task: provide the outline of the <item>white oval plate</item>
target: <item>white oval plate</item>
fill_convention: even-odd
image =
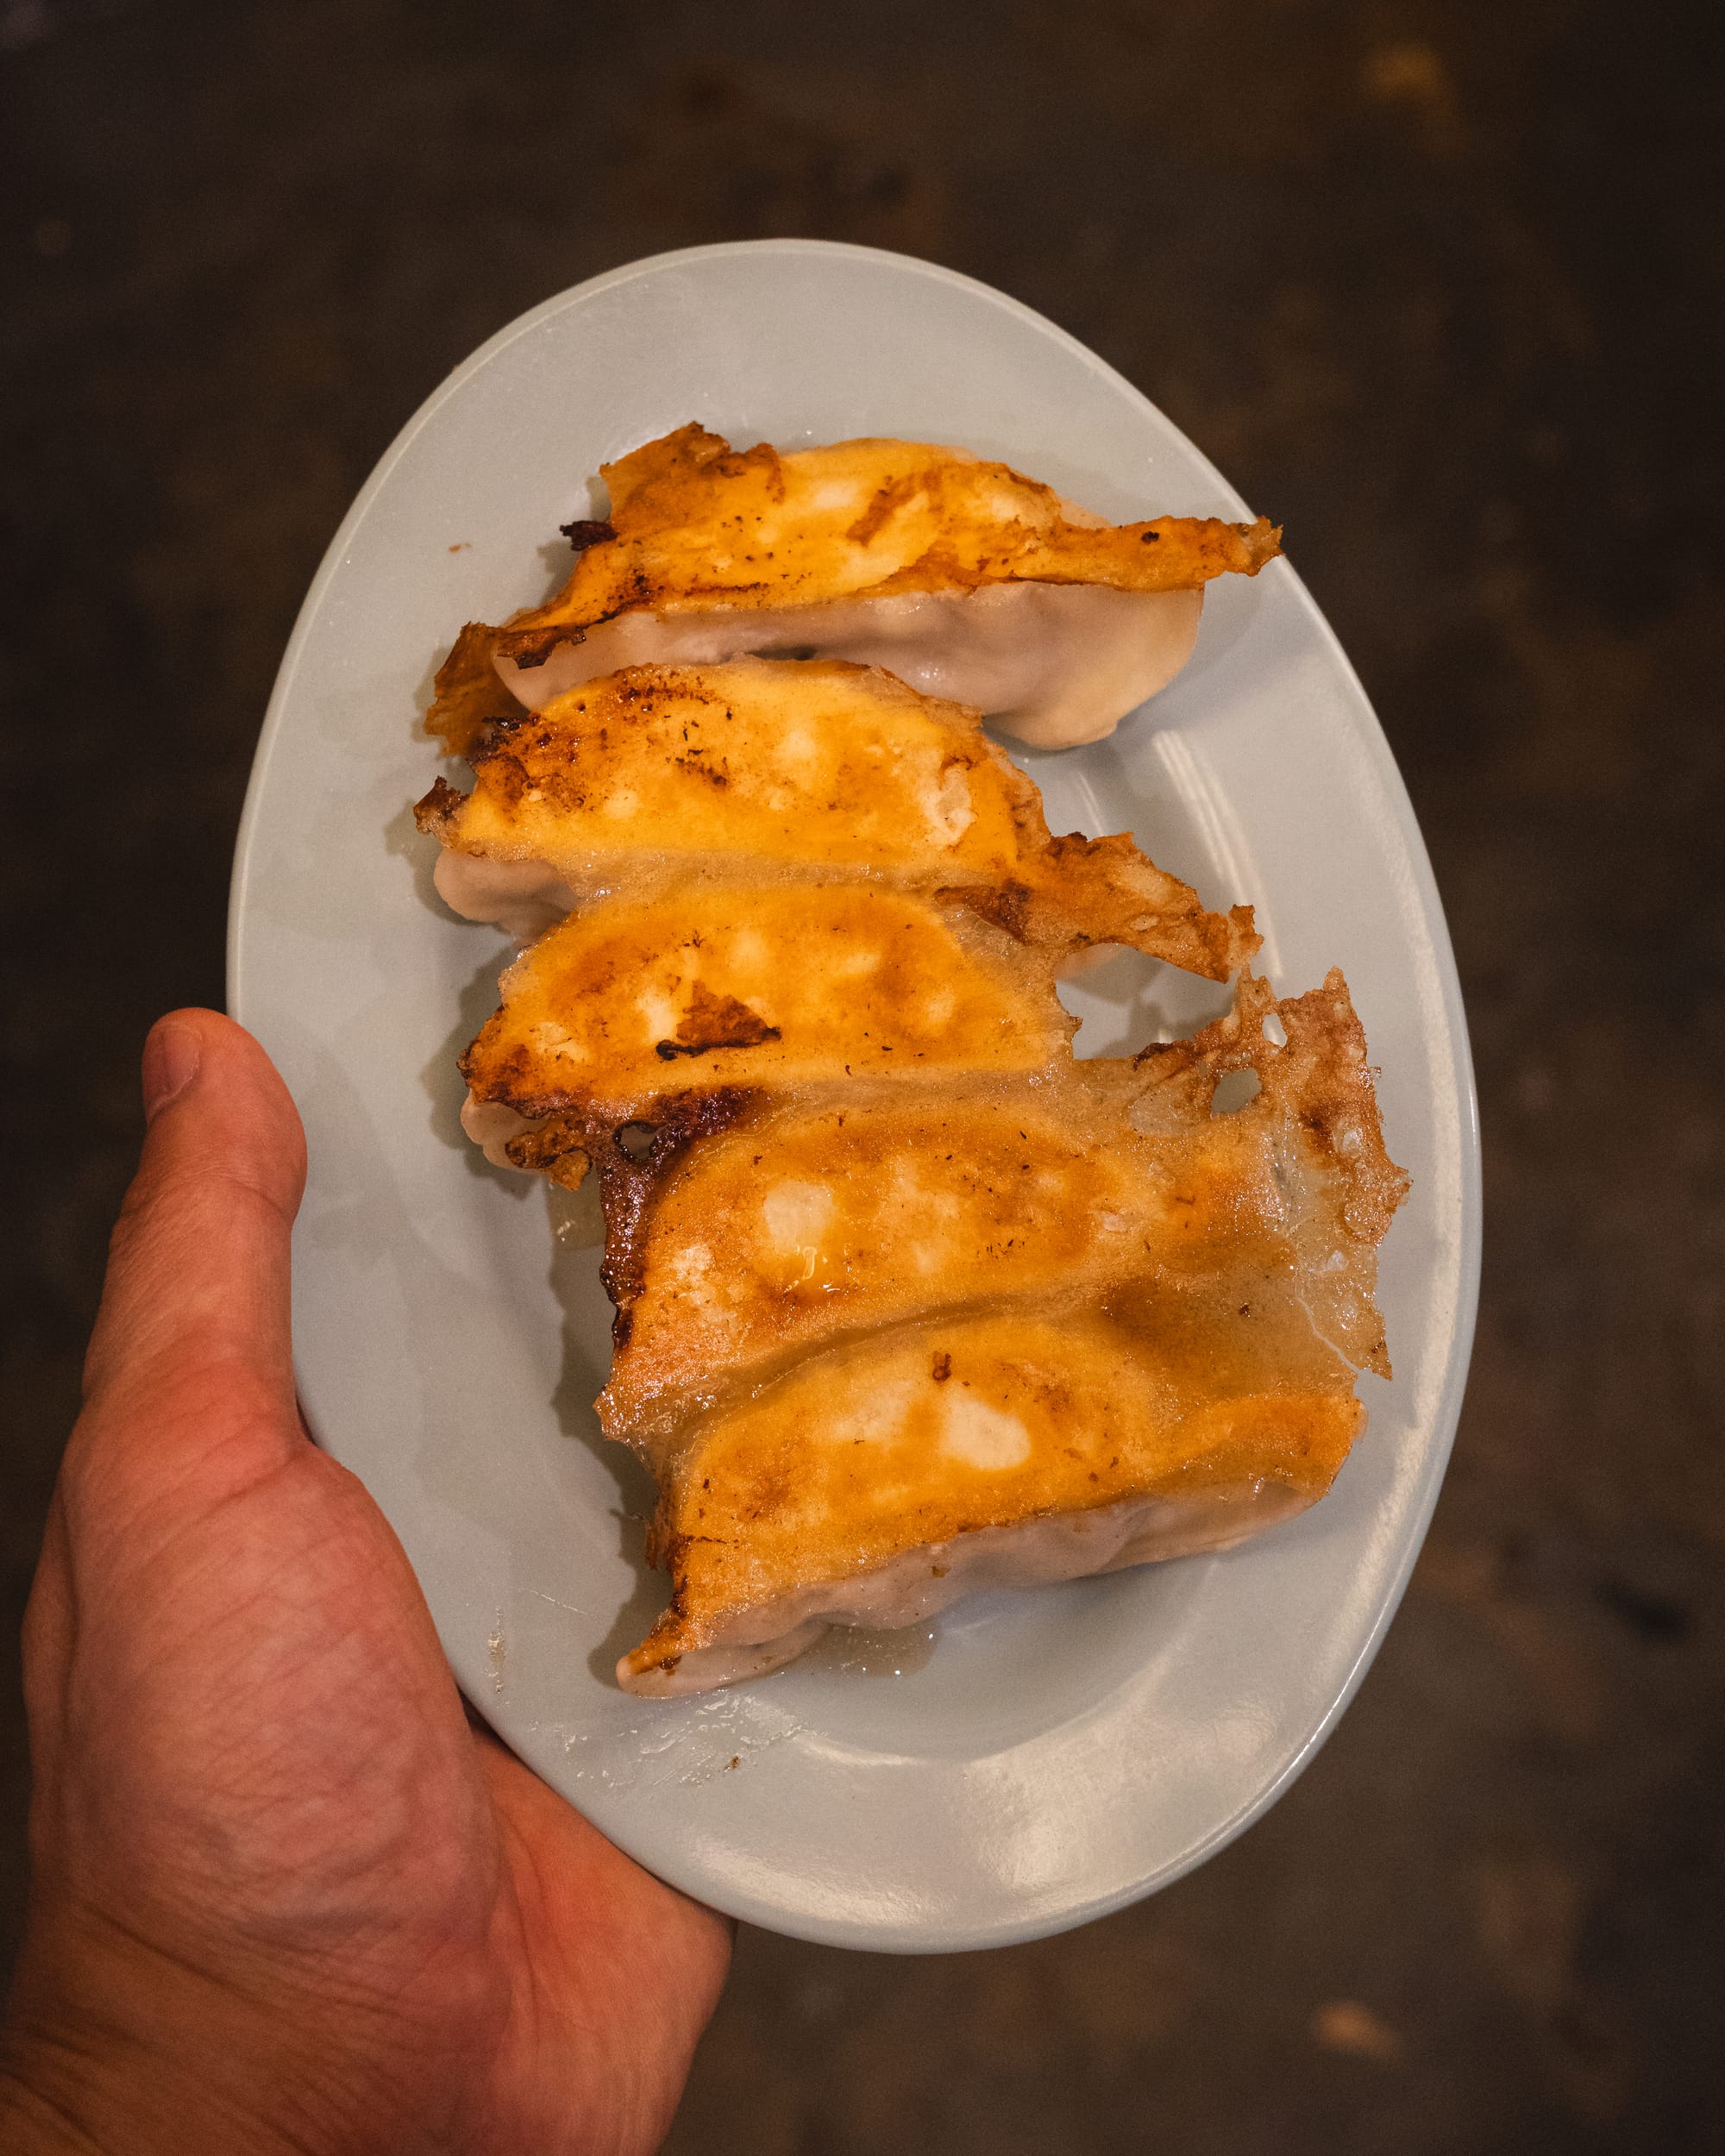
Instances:
[[[626,266],[553,299],[502,331],[446,381],[405,429],[353,506],[313,584],[283,663],[258,751],[235,868],[229,956],[231,1007],[274,1056],[304,1115],[312,1168],[296,1238],[295,1315],[300,1389],[317,1438],[365,1479],[406,1545],[462,1687],[518,1752],[621,1846],[664,1878],[739,1918],[812,1940],[870,1949],[940,1950],[1020,1941],[1096,1916],[1165,1884],[1224,1845],[1276,1799],[1333,1727],[1381,1640],[1424,1533],[1459,1410],[1475,1306],[1480,1223],[1475,1105],[1454,962],[1421,841],[1384,739],[1335,639],[1288,565],[1213,587],[1196,657],[1170,690],[1093,749],[1031,758],[1055,829],[1126,830],[1217,906],[1250,899],[1269,934],[1264,968],[1289,993],[1343,965],[1372,1044],[1389,1148],[1414,1181],[1384,1250],[1381,1291],[1396,1376],[1363,1381],[1371,1422],[1333,1493],[1316,1510],[1235,1551],[957,1608],[923,1668],[881,1680],[816,1664],[690,1703],[628,1699],[609,1676],[662,1597],[637,1554],[649,1493],[629,1457],[600,1440],[589,1407],[608,1366],[610,1316],[592,1250],[559,1247],[543,1184],[490,1172],[459,1137],[456,1054],[494,1006],[501,939],[442,910],[407,810],[438,768],[417,724],[434,665],[464,619],[499,619],[567,573],[558,524],[590,513],[587,480],[601,462],[693,417],[743,445],[885,435],[959,444],[1012,463],[1118,521],[1155,512],[1245,514],[1232,489],[1145,398],[1069,336],[1003,295],[929,264],[839,244],[780,241],[687,250]],[[1179,977],[1117,960],[1080,995],[1085,1050],[1126,1044],[1199,1011]]]

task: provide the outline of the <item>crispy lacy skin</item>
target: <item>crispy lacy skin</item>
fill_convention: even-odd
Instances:
[[[1357,1369],[1389,1373],[1374,1294],[1377,1247],[1408,1185],[1384,1151],[1363,1037],[1339,972],[1319,992],[1277,1004],[1262,981],[1243,981],[1233,1012],[1189,1042],[1050,1072],[1043,1088],[831,1106],[814,1115],[743,1106],[734,1125],[701,1147],[603,1168],[619,1346],[601,1409],[607,1430],[645,1451],[662,1480],[656,1548],[674,1580],[672,1607],[648,1641],[618,1666],[630,1689],[697,1689],[700,1657],[781,1639],[813,1621],[878,1606],[875,1584],[890,1571],[920,1613],[939,1606],[961,1537],[988,1537],[994,1579],[1011,1578],[1013,1535],[1043,1564],[1049,1528],[1070,1515],[1160,1505],[1181,1514],[1180,1549],[1215,1545],[1322,1495],[1364,1419],[1352,1390]],[[1232,1114],[1214,1112],[1217,1082],[1244,1068],[1258,1075],[1257,1095]],[[1132,1558],[1104,1537],[1094,1563],[1063,1558],[1070,1571]],[[1270,1485],[1286,1501],[1248,1515]]]
[[[583,908],[526,952],[503,978],[504,1004],[462,1059],[472,1105],[504,1106],[532,1122],[556,1122],[564,1148],[591,1151],[598,1137],[639,1118],[650,1124],[658,1099],[701,1084],[780,1091],[871,1079],[900,1084],[931,1073],[1028,1071],[1043,1067],[1074,1030],[1053,992],[1051,962],[1020,950],[1006,932],[925,898],[859,885],[689,886],[671,898],[601,900]],[[518,1165],[549,1166],[547,1154]]]
[[[442,842],[438,887],[457,911],[526,931],[549,925],[582,897],[726,875],[862,878],[905,889],[966,891],[974,908],[1012,933],[1077,945],[1120,941],[1213,978],[1226,979],[1258,947],[1249,908],[1209,914],[1188,885],[1155,868],[1126,837],[1050,839],[1037,788],[982,731],[977,712],[919,696],[883,672],[834,662],[743,661],[703,667],[637,667],[598,680],[499,730],[474,755],[475,787],[465,798],[441,779],[417,810],[421,828]]]
[[[601,469],[612,498],[608,521],[572,528],[580,556],[565,588],[547,605],[519,613],[503,627],[468,624],[439,674],[427,729],[454,751],[465,754],[533,692],[520,676],[544,665],[554,651],[629,616],[750,611],[800,618],[811,605],[969,592],[1011,584],[1092,586],[1137,594],[1195,590],[1223,573],[1253,573],[1279,550],[1279,536],[1268,523],[1167,517],[1115,528],[1069,507],[1051,490],[1001,465],[930,445],[873,438],[781,454],[768,444],[736,453],[724,439],[691,423]],[[606,659],[604,672],[629,657],[655,655],[642,650]]]

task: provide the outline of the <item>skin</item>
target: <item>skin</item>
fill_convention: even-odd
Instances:
[[[731,1944],[726,1923],[638,1870],[466,1715],[405,1554],[360,1482],[310,1444],[296,1406],[289,1350],[289,1231],[304,1182],[304,1139],[289,1094],[257,1044],[216,1013],[188,1010],[160,1021],[145,1050],[146,1148],[119,1222],[85,1375],[85,1403],[64,1460],[25,1626],[25,1677],[34,1773],[32,1905],[0,2046],[0,2144],[13,2151],[390,2152],[637,2152],[659,2145],[723,1982]]]

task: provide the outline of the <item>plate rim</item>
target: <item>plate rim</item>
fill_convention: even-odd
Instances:
[[[1219,1853],[1276,1804],[1319,1753],[1355,1697],[1397,1613],[1427,1535],[1451,1455],[1465,1397],[1477,1320],[1484,1234],[1483,1180],[1477,1082],[1453,945],[1427,849],[1393,751],[1351,658],[1297,572],[1285,558],[1275,564],[1366,723],[1357,730],[1389,805],[1431,945],[1458,1119],[1456,1293],[1423,1477],[1407,1509],[1402,1553],[1371,1625],[1327,1708],[1281,1770],[1198,1840],[1138,1880],[1017,1920],[934,1928],[825,1918],[729,1890],[723,1906],[740,1920],[810,1942],[855,1950],[918,1953],[983,1950],[1054,1935],[1115,1912],[1169,1886]],[[1154,416],[1241,515],[1251,514],[1241,495],[1207,455],[1136,385],[1062,326],[995,286],[925,259],[844,241],[781,236],[664,250],[608,269],[551,296],[504,324],[441,380],[390,442],[343,516],[304,593],[266,705],[241,812],[229,881],[226,943],[226,1006],[240,1024],[246,1021],[248,898],[270,774],[299,669],[329,591],[343,567],[354,536],[405,453],[446,402],[510,345],[599,294],[691,262],[772,255],[850,259],[893,266],[970,293],[1040,332]],[[668,1883],[701,1899],[703,1884],[656,1852],[650,1865],[629,1846],[632,1836],[605,1827],[607,1838]],[[461,1689],[484,1716],[484,1694],[463,1683]]]

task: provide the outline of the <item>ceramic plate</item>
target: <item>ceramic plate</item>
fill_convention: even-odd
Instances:
[[[235,864],[230,939],[231,1007],[277,1059],[305,1118],[312,1166],[296,1238],[295,1320],[303,1401],[317,1438],[367,1482],[408,1549],[462,1687],[517,1751],[623,1847],[667,1880],[752,1923],[853,1947],[932,1951],[1024,1940],[1112,1909],[1166,1883],[1214,1852],[1275,1800],[1332,1728],[1382,1639],[1423,1535],[1458,1416],[1471,1329],[1480,1235],[1475,1106],[1454,964],[1422,844],[1383,736],[1335,639],[1288,564],[1213,586],[1196,656],[1172,686],[1099,746],[1027,758],[1057,830],[1126,830],[1216,906],[1250,899],[1268,936],[1262,965],[1286,993],[1344,966],[1374,1052],[1389,1146],[1414,1181],[1383,1253],[1382,1296],[1396,1376],[1362,1381],[1371,1425],[1325,1503],[1236,1551],[957,1607],[928,1655],[849,1650],[687,1703],[629,1699],[610,1677],[663,1595],[638,1557],[649,1489],[627,1455],[601,1440],[589,1405],[607,1370],[610,1320],[593,1250],[559,1231],[561,1193],[488,1169],[459,1135],[456,1055],[493,1006],[503,940],[442,910],[408,810],[439,768],[417,718],[455,628],[537,600],[568,573],[558,524],[588,514],[598,465],[686,421],[787,447],[874,434],[952,443],[1007,461],[1117,521],[1165,511],[1245,516],[1239,496],[1151,404],[1074,340],[1008,298],[929,264],[844,246],[785,241],[695,249],[629,266],[553,299],[504,330],[443,383],[390,449],[339,531],[299,616],[263,729]],[[1122,957],[1070,991],[1084,1051],[1130,1046],[1208,1014],[1216,992]]]

